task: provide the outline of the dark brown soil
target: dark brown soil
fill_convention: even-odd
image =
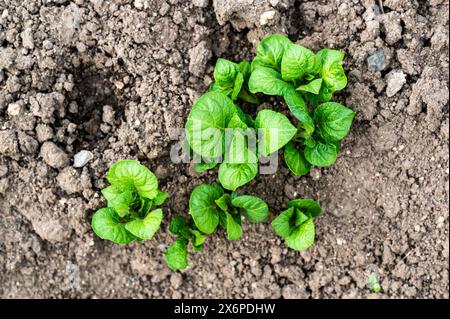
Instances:
[[[195,0],[191,2],[176,0],[74,0],[32,1],[0,0],[0,298],[31,297],[242,298],[448,298],[449,228],[449,125],[448,86],[449,80],[448,1],[370,0],[308,1],[278,0]],[[176,214],[188,214],[188,196],[195,185],[216,180],[216,171],[196,176],[191,165],[170,163],[169,151],[174,142],[170,136],[172,128],[182,127],[194,100],[206,90],[211,80],[215,58],[250,59],[259,38],[277,31],[314,50],[327,47],[345,50],[349,85],[337,98],[358,113],[337,163],[329,169],[314,169],[308,177],[293,177],[283,163],[276,174],[258,177],[242,190],[263,197],[275,214],[285,207],[289,198],[314,197],[322,204],[325,213],[317,220],[316,243],[308,252],[289,251],[267,223],[245,227],[244,239],[229,243],[221,232],[210,238],[200,254],[192,255],[189,269],[178,273],[168,270],[162,256],[173,239],[166,230],[169,219]],[[165,206],[165,223],[152,241],[123,248],[95,237],[90,228],[90,217],[103,203],[98,190],[105,185],[104,173],[115,160],[136,157],[157,173],[163,189],[172,195]],[[83,149],[92,152],[94,158],[81,168],[74,168],[74,155]],[[368,287],[368,274],[378,274],[383,290],[375,295]]]

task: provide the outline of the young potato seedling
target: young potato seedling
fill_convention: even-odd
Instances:
[[[239,240],[242,236],[242,222],[243,216],[252,223],[259,223],[264,221],[268,217],[269,211],[267,204],[262,200],[255,196],[247,195],[240,195],[235,192],[227,193],[217,184],[202,184],[194,188],[191,194],[189,204],[189,211],[192,218],[188,222],[184,217],[178,216],[173,219],[169,227],[169,231],[177,237],[176,241],[168,248],[166,255],[166,262],[169,268],[173,270],[184,269],[188,267],[188,247],[190,242],[194,252],[200,252],[206,238],[205,234],[212,234],[219,226],[226,230],[228,240]]]
[[[197,228],[193,223],[192,219],[188,221],[183,216],[176,216],[171,222],[169,226],[169,232],[176,236],[176,240],[168,249],[165,256],[166,262],[169,268],[173,270],[185,269],[188,265],[188,245],[190,242],[195,252],[201,251],[204,242],[206,238]]]
[[[297,132],[297,128],[292,124],[285,115],[271,110],[260,110],[254,120],[243,112],[231,99],[221,92],[212,91],[206,93],[199,98],[193,106],[185,126],[188,143],[193,151],[201,156],[207,162],[196,165],[196,171],[200,172],[204,170],[214,168],[221,158],[223,160],[219,168],[219,180],[224,188],[232,191],[254,179],[258,173],[258,156],[267,156],[279,150],[291,140]],[[253,137],[256,129],[260,134],[259,145],[251,148],[249,142]],[[232,132],[232,137],[226,134]]]
[[[340,142],[347,134],[351,126],[355,113],[341,104],[330,101],[336,91],[342,90],[347,84],[347,80],[342,64],[344,53],[338,50],[322,49],[315,54],[310,50],[292,42],[287,37],[280,35],[270,35],[261,41],[258,46],[256,56],[252,62],[252,71],[248,81],[249,91],[254,94],[259,93],[270,95],[282,96],[294,117],[299,121],[297,126],[298,130],[293,140],[285,146],[284,151],[286,164],[295,175],[304,175],[308,173],[311,166],[326,167],[334,163],[340,150]],[[311,105],[310,109],[305,101]]]
[[[315,229],[313,219],[321,214],[321,207],[317,202],[312,199],[297,199],[295,200],[291,200],[288,204],[288,208],[273,220],[271,224],[274,229],[276,234],[284,239],[287,246],[292,249],[300,251],[306,250],[314,243],[315,235]]]
[[[242,234],[242,218],[245,217],[250,223],[258,223],[262,222],[268,217],[269,211],[267,204],[258,197],[249,195],[240,195],[236,192],[228,193],[221,187],[217,184],[203,184],[196,187],[191,194],[189,204],[189,211],[197,228],[205,234],[211,234],[220,226],[225,229],[229,240],[237,240],[241,238]]]
[[[93,216],[91,224],[96,235],[101,238],[112,241],[118,244],[127,244],[134,241],[150,240],[159,228],[163,217],[162,209],[153,209],[154,207],[162,205],[168,197],[168,193],[158,190],[158,181],[156,176],[146,167],[135,160],[121,160],[112,165],[107,173],[106,178],[111,185],[105,188],[101,191],[107,202],[107,207],[99,209]]]

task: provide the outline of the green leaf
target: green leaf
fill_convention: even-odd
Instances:
[[[251,72],[251,65],[248,61],[244,60],[238,64],[238,66],[239,72],[243,75],[244,81],[245,82],[247,82],[250,76]]]
[[[318,79],[316,79],[304,85],[300,85],[296,90],[302,92],[308,92],[314,94],[319,94],[322,85],[322,81],[324,81],[320,78]]]
[[[242,228],[241,226],[230,213],[226,213],[226,221],[227,239],[230,240],[237,240],[241,238],[242,234]],[[238,218],[240,219],[240,215]]]
[[[216,206],[215,201],[223,195],[223,190],[219,185],[215,184],[211,185],[207,184],[203,184],[194,188],[191,194],[189,204],[190,212],[198,229],[204,233],[209,234],[213,233],[217,226],[219,222],[219,211]]]
[[[306,104],[300,94],[294,89],[291,89],[285,92],[284,97],[286,103],[291,112],[300,122],[304,131],[305,138],[311,136],[314,130],[314,124],[313,120],[309,114]]]
[[[214,159],[219,157],[223,154],[223,150],[225,145],[224,137],[225,135],[224,131],[228,123],[237,110],[232,100],[223,94],[218,92],[207,92],[199,98],[193,106],[186,123],[186,133],[188,142],[193,151],[206,159]]]
[[[96,235],[101,238],[112,241],[118,244],[128,244],[136,238],[132,234],[127,231],[124,226],[120,221],[119,215],[115,212],[113,208],[102,208],[95,213],[92,218],[92,228]]]
[[[282,96],[289,90],[294,89],[291,85],[283,80],[280,73],[279,73],[273,69],[266,67],[258,67],[251,73],[248,85],[251,93],[263,93],[267,95]]]
[[[165,257],[168,267],[173,270],[185,269],[188,265],[188,261],[187,254],[188,254],[187,245],[188,241],[183,238],[178,238],[175,243],[170,246],[167,251]]]
[[[249,103],[259,105],[260,103],[259,99],[253,94],[249,93],[244,87],[240,92],[238,97],[242,100]]]
[[[205,171],[213,168],[217,166],[217,162],[215,161],[211,161],[213,162],[196,163],[194,168],[195,172],[199,174]]]
[[[221,209],[226,212],[227,210],[228,212],[228,206],[231,200],[231,196],[228,194],[226,193],[221,196],[221,197],[216,200],[215,201],[216,205]]]
[[[311,218],[310,214],[306,215],[306,214],[299,210],[296,210],[295,226],[299,226],[303,224],[305,222]]]
[[[281,72],[283,80],[293,82],[298,81],[303,78],[306,74],[310,74],[314,72],[315,67],[316,63],[316,57],[312,51],[299,45],[295,44],[290,44],[286,46],[284,54],[282,58],[281,65]]]
[[[232,164],[224,162],[220,165],[218,175],[219,180],[222,185],[225,189],[231,190],[235,190],[239,187],[249,182],[254,179],[257,175],[258,171],[258,163],[250,163]]]
[[[205,243],[206,238],[203,234],[199,233],[201,232],[197,230],[192,230],[193,239],[192,240],[192,244],[194,247],[198,247],[202,245],[203,245],[204,241]]]
[[[344,53],[341,51],[329,49],[321,49],[316,55],[321,64],[321,69],[320,74],[328,88],[333,92],[338,90],[342,90],[347,84],[347,79],[344,70],[342,66],[342,62],[344,58]]]
[[[159,206],[163,205],[166,200],[167,199],[169,195],[168,192],[164,192],[158,191],[158,195],[156,197],[153,201],[153,205],[158,206]]]
[[[101,190],[102,194],[106,199],[108,203],[108,207],[110,207],[114,209],[121,218],[129,214],[130,210],[129,209],[130,205],[137,199],[133,195],[132,188],[127,185],[118,184],[114,184]]]
[[[235,113],[230,120],[227,125],[227,128],[239,128],[245,130],[248,128],[247,124],[242,120],[241,115],[240,117],[238,113]]]
[[[301,152],[295,147],[293,142],[289,142],[284,149],[284,156],[285,162],[288,167],[295,175],[299,176],[308,174],[311,166],[309,162],[305,158],[302,152]]]
[[[279,214],[271,223],[272,226],[274,230],[277,235],[284,238],[288,236],[291,233],[292,229],[292,225],[291,220],[294,215],[295,211],[296,210],[292,207],[284,211]]]
[[[228,60],[221,58],[219,58],[216,63],[214,70],[214,79],[217,84],[222,87],[227,88],[233,88],[235,85],[235,79],[238,73],[238,66],[234,63]]]
[[[337,157],[337,152],[335,144],[325,144],[321,142],[317,142],[315,146],[311,148],[306,145],[304,152],[305,157],[308,162],[318,167],[326,167],[332,165],[336,161]]]
[[[286,244],[289,248],[300,251],[308,249],[314,242],[315,234],[315,229],[313,220],[314,219],[310,218],[299,226],[295,227],[293,230],[285,239]]]
[[[293,138],[297,131],[297,130],[291,123],[286,116],[280,113],[266,109],[259,112],[256,118],[255,125],[258,129],[259,139],[259,151],[265,156],[267,156],[283,147],[286,144]]]
[[[313,217],[319,216],[321,212],[321,208],[319,204],[315,200],[311,199],[295,199],[297,200],[292,200],[288,202],[288,207],[293,207],[298,209],[304,213],[310,214]]]
[[[175,216],[172,220],[169,225],[169,230],[172,234],[177,235],[181,235],[182,230],[186,228],[187,226],[187,222],[185,218],[181,216]]]
[[[234,133],[226,154],[224,162],[231,164],[253,163],[257,163],[257,158],[252,150],[249,150],[246,135],[247,131],[244,131],[240,129],[236,129],[232,131]],[[253,132],[249,132],[249,134],[253,134]],[[253,148],[257,148],[255,144]]]
[[[256,56],[252,63],[252,70],[259,66],[265,66],[280,70],[281,63],[284,52],[286,47],[292,43],[287,37],[282,35],[275,34],[268,36],[259,43],[256,52]]]
[[[234,84],[232,94],[231,92],[231,96],[232,100],[235,100],[238,96],[241,90],[242,86],[244,82],[244,78],[242,74],[241,73],[237,73]]]
[[[218,84],[215,82],[213,82],[209,88],[209,90],[207,91],[221,93],[225,95],[230,97],[232,93],[233,89],[233,87],[231,86],[227,87],[223,87]]]
[[[146,240],[150,240],[154,235],[159,228],[163,217],[163,213],[161,209],[156,209],[148,214],[143,220],[139,218],[131,221],[125,224],[125,229],[135,236],[141,239]]]
[[[264,221],[268,217],[269,211],[268,205],[261,199],[255,196],[247,195],[244,195],[233,198],[231,202],[233,206],[237,207],[242,209],[245,217],[252,223],[259,223]]]
[[[355,112],[338,103],[334,102],[328,102],[320,105],[316,108],[314,115],[314,119],[319,133],[325,141],[333,142],[342,140],[348,133],[350,129],[353,120],[355,116]]]
[[[156,197],[158,193],[158,181],[156,176],[146,167],[135,160],[121,160],[112,165],[108,171],[106,177],[109,182],[114,185],[133,186],[142,197],[152,199]]]

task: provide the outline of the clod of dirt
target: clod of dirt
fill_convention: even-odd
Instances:
[[[393,70],[387,74],[386,77],[387,86],[386,89],[386,94],[389,98],[393,96],[402,89],[403,86],[406,82],[406,75],[400,70]]]
[[[212,53],[207,42],[202,40],[198,45],[193,48],[189,50],[189,57],[190,61],[189,66],[189,71],[193,74],[197,76],[201,76],[205,71],[207,63],[212,57]]]
[[[63,190],[69,194],[80,193],[85,189],[89,189],[92,187],[89,176],[85,174],[81,174],[75,169],[71,167],[66,167],[58,174],[57,179],[58,184]]]
[[[44,142],[41,148],[40,155],[47,164],[54,168],[61,168],[67,166],[69,163],[69,158],[67,154],[53,142],[47,141],[48,142]]]
[[[411,115],[415,115],[421,113],[423,103],[426,107],[426,120],[428,124],[427,128],[431,131],[437,130],[441,120],[440,115],[444,107],[448,103],[449,97],[449,91],[445,81],[439,80],[440,74],[439,69],[432,67],[426,67],[422,73],[420,78],[412,87],[412,92],[409,99],[409,105],[407,108],[407,112]]]
[[[285,6],[292,1],[256,0],[251,1],[245,0],[213,0],[213,6],[219,24],[223,25],[227,22],[230,22],[236,30],[241,30],[245,28],[254,29],[254,28],[269,25],[276,25],[280,19],[280,12],[274,8],[279,5],[279,2],[284,2]]]

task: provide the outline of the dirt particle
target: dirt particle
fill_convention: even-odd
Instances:
[[[67,154],[53,142],[47,141],[48,142],[44,142],[41,148],[40,155],[47,164],[54,168],[61,168],[67,166],[69,163],[69,158]]]
[[[212,57],[212,53],[206,41],[201,41],[198,45],[193,48],[189,50],[189,57],[190,61],[189,66],[189,71],[193,74],[200,77],[205,72],[207,63],[210,59]]]

